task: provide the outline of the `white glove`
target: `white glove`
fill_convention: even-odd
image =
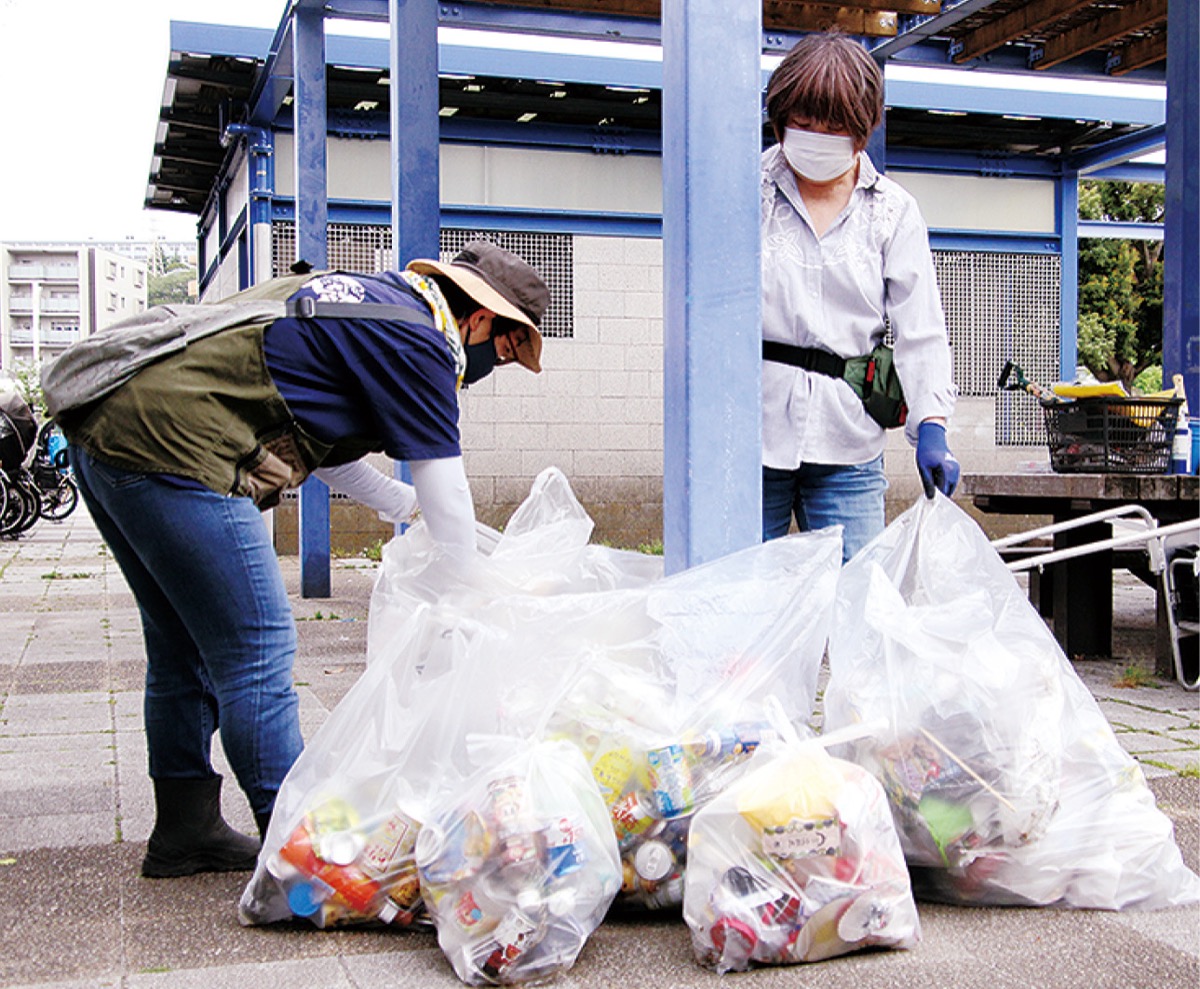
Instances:
[[[359,460],[335,467],[319,468],[313,472],[332,489],[376,510],[381,520],[397,524],[411,524],[420,513],[415,488],[378,470],[363,460]]]

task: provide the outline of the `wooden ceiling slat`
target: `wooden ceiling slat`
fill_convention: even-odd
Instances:
[[[807,2],[789,2],[785,0],[765,0],[763,15],[763,26],[765,30],[797,32],[820,31],[835,27],[847,33],[873,37],[894,37],[897,32],[897,18],[894,4],[889,3],[886,10],[867,9],[851,0],[838,4],[830,4]]]
[[[1120,61],[1110,70],[1112,75],[1119,76],[1166,59],[1167,55],[1167,36],[1166,31],[1138,38],[1114,52]]]
[[[802,16],[803,9],[818,6],[930,16],[941,13],[942,0],[839,0],[775,0],[764,0],[763,5],[764,26],[778,29],[788,26],[790,10],[801,12],[797,16]],[[770,24],[768,22],[777,19],[782,23]]]
[[[642,17],[657,20],[661,18],[660,0],[604,0],[604,2],[586,2],[586,0],[523,0],[517,4],[507,0],[477,0],[479,2],[494,6],[557,10],[573,12],[618,16]]]
[[[763,4],[763,26],[765,30],[811,31],[837,27],[846,32],[874,37],[893,37],[897,31],[897,13],[929,16],[940,12],[942,0],[766,0]],[[523,0],[519,4],[502,0],[479,0],[491,5],[607,15],[640,17],[655,20],[661,20],[661,0]]]
[[[1167,21],[1167,0],[1137,0],[1124,7],[1102,11],[1099,16],[1046,42],[1041,57],[1032,65],[1035,69],[1044,70],[1085,52],[1105,47],[1129,34]]]
[[[954,57],[955,63],[962,63],[986,54],[1011,41],[1033,33],[1093,4],[1095,0],[1037,0],[1014,9],[968,33],[962,38],[962,49]]]

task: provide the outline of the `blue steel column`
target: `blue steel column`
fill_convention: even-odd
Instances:
[[[390,39],[389,50],[389,90],[390,94],[393,266],[399,270],[414,257],[438,258],[440,239],[439,110],[438,77],[438,7],[427,0],[389,0]],[[404,482],[412,481],[407,464],[396,462],[393,473]],[[398,523],[398,533],[407,527]]]
[[[761,4],[718,0],[664,0],[662,7],[663,61],[664,429],[664,537],[666,570],[673,573],[761,541],[761,300],[759,209],[759,165],[761,146]]]
[[[296,253],[298,258],[319,269],[327,267],[327,111],[325,61],[324,9],[300,6],[293,10],[294,104]],[[301,593],[305,598],[330,596],[330,516],[328,487],[317,478],[310,478],[300,487],[298,535],[301,573]]]
[[[1200,156],[1200,8],[1194,0],[1177,0],[1168,5],[1167,97],[1165,189],[1163,344],[1164,385],[1170,382],[1172,374],[1181,373],[1185,378],[1189,410],[1193,416],[1200,414],[1200,175],[1196,169]]]
[[[1078,315],[1079,275],[1078,268],[1079,248],[1078,217],[1079,201],[1078,194],[1079,172],[1065,168],[1056,185],[1056,199],[1061,250],[1060,259],[1060,345],[1059,378],[1065,381],[1074,380],[1078,361]]]

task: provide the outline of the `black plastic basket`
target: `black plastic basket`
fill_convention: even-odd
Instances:
[[[1051,466],[1057,473],[1107,473],[1160,474],[1169,472],[1176,424],[1182,399],[1119,398],[1106,396],[1079,399],[1071,402],[1043,406]]]

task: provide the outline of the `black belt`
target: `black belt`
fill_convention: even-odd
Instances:
[[[811,371],[835,378],[843,378],[846,360],[832,353],[818,348],[800,347],[776,341],[764,340],[762,344],[762,356],[764,360],[785,364]]]

